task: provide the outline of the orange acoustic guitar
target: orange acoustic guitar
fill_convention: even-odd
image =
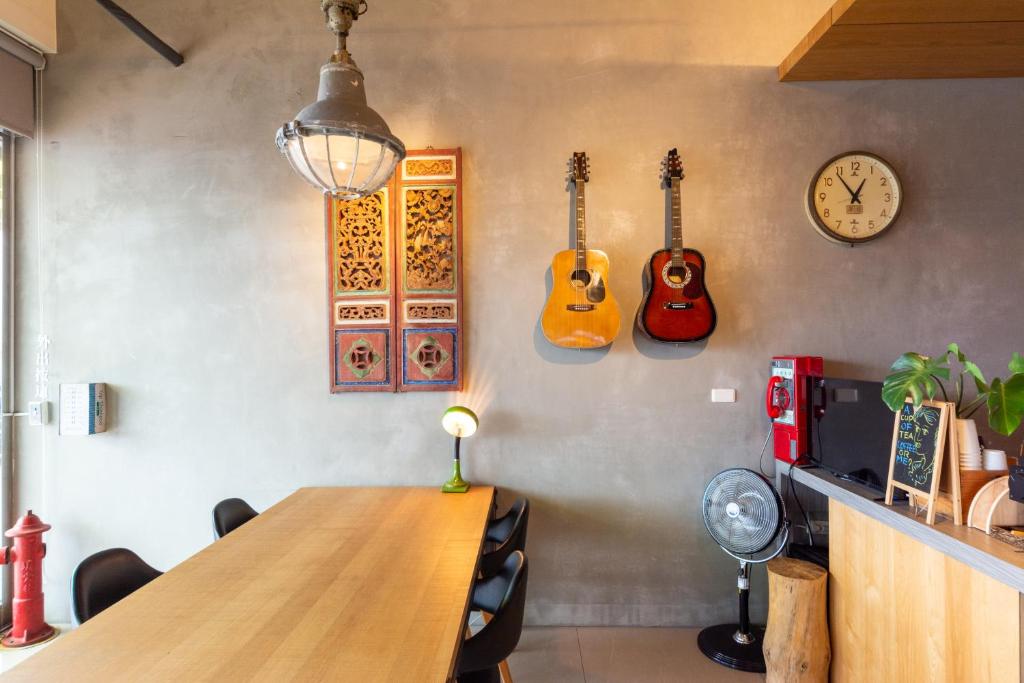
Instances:
[[[542,314],[541,325],[545,337],[554,345],[577,349],[598,348],[610,345],[620,330],[619,307],[608,285],[609,259],[603,251],[586,248],[585,185],[589,178],[589,161],[584,152],[573,154],[568,180],[570,187],[575,189],[575,248],[557,253],[552,262],[552,289]]]
[[[638,328],[651,339],[668,343],[699,342],[710,336],[716,327],[717,318],[714,306],[705,285],[706,262],[699,251],[683,247],[680,199],[680,183],[684,176],[682,164],[676,149],[672,148],[662,163],[662,183],[671,195],[672,248],[655,251],[645,269],[646,280],[649,284],[637,314]]]

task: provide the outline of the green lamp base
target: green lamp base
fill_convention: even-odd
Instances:
[[[459,459],[453,460],[453,473],[451,478],[441,486],[441,491],[445,493],[464,493],[468,491],[470,487],[469,483],[462,479]]]

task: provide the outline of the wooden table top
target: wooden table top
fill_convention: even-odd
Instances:
[[[492,487],[473,487],[467,494],[442,494],[435,488],[303,488],[237,530],[214,543],[8,672],[4,679],[40,681],[132,680],[219,681],[244,680],[303,680],[443,682],[453,675],[484,532],[494,492]]]

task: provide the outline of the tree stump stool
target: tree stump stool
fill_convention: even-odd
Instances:
[[[826,609],[828,571],[818,566],[804,561],[788,558],[776,558],[767,563],[769,586],[769,606],[767,626],[763,647],[767,670],[767,683],[828,682],[830,646]]]

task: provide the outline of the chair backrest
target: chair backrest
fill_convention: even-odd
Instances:
[[[480,573],[485,577],[493,576],[499,572],[505,561],[513,551],[525,552],[530,509],[530,504],[528,498],[519,498],[513,504],[508,512],[488,529],[487,540],[498,543],[498,547],[493,550],[482,555],[480,563]]]
[[[521,635],[524,617],[528,572],[528,562],[524,553],[517,550],[509,555],[496,575],[488,579],[479,579],[477,590],[499,594],[492,619],[477,633],[464,641],[458,664],[458,675],[495,668],[515,650]]]
[[[250,505],[240,498],[229,498],[218,503],[213,510],[213,520],[215,535],[219,539],[259,515]]]
[[[488,527],[486,534],[486,541],[500,544],[506,541],[512,534],[521,517],[529,515],[529,500],[526,498],[517,498],[503,516],[494,520]]]
[[[132,551],[124,548],[114,548],[95,553],[81,562],[76,569],[72,578],[72,599],[74,616],[78,624],[83,623],[163,574],[151,567]]]

